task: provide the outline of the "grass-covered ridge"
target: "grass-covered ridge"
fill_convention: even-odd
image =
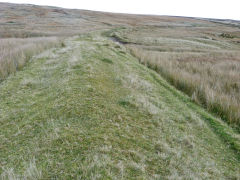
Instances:
[[[172,87],[155,72],[140,64],[123,46],[109,40],[97,32],[68,39],[65,41],[66,47],[52,49],[37,56],[21,71],[17,72],[15,76],[12,75],[0,84],[0,122],[1,126],[0,137],[0,168],[1,177],[6,179],[24,177],[30,179],[48,179],[52,178],[63,179],[156,179],[197,178],[201,179],[212,178],[238,179],[240,175],[239,170],[240,164],[237,153],[223,141],[219,134],[214,132],[212,128],[199,112],[204,112],[208,117],[210,115],[197,105],[195,109],[188,105],[189,99]],[[234,143],[239,144],[239,137],[232,132],[223,122],[222,126],[233,139]],[[219,121],[212,116],[213,121]]]

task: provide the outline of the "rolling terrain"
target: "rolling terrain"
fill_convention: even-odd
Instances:
[[[40,44],[38,38],[46,38],[46,47],[31,54],[20,69],[8,73],[0,83],[0,179],[240,179],[240,156],[239,109],[233,111],[230,105],[225,114],[219,110],[213,111],[207,102],[203,103],[198,95],[201,91],[196,91],[200,84],[202,89],[209,87],[215,100],[225,94],[227,103],[239,107],[239,70],[240,64],[239,53],[240,47],[239,42],[240,38],[239,21],[201,19],[182,17],[152,16],[119,14],[26,5],[0,3],[0,42],[11,41]],[[184,86],[180,85],[179,78],[185,82]],[[235,85],[224,86],[227,81]],[[178,75],[179,79],[175,79],[174,72]],[[19,61],[14,57],[13,64]],[[27,51],[19,51],[24,55]],[[204,75],[209,71],[208,78]],[[209,84],[219,84],[217,87]],[[9,54],[8,62],[12,59]],[[190,91],[188,85],[192,83]]]

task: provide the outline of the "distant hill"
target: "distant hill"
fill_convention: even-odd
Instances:
[[[65,9],[57,7],[44,6],[40,6],[27,4],[22,4],[0,3],[0,38],[9,37],[26,37],[62,35],[71,35],[92,30],[107,28],[114,26],[140,26],[145,25],[160,26],[189,26],[190,24],[183,23],[186,21],[193,24],[202,24],[203,22],[206,24],[213,25],[209,21],[219,22],[224,23],[230,23],[235,25],[238,21],[220,20],[209,20],[193,18],[183,17],[177,17],[145,15],[135,15],[114,13],[110,13],[93,11],[73,9]]]

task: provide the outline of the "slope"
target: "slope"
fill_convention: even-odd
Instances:
[[[176,90],[172,87],[156,73],[141,65],[123,46],[108,39],[100,31],[70,38],[65,41],[66,47],[51,49],[33,58],[29,64],[15,75],[11,75],[7,80],[0,84],[0,122],[1,126],[0,135],[0,171],[2,178],[11,179],[23,178],[34,179],[118,179],[129,179],[194,178],[204,179],[209,178],[239,178],[239,139],[223,122],[221,125],[233,139],[229,146],[219,134],[214,131],[208,122],[206,116],[216,122],[220,122],[197,106],[193,106],[187,97]]]
[[[240,22],[238,21],[222,20],[206,19],[186,17],[166,16],[142,15],[112,13],[75,9],[66,9],[58,7],[44,6],[40,6],[28,4],[23,4],[1,3],[0,1],[0,38],[19,37],[21,38],[26,37],[58,36],[67,36],[76,35],[85,32],[93,31],[97,29],[111,28],[116,26],[135,27],[142,29],[143,28],[148,27],[152,30],[157,28],[170,31],[166,34],[173,36],[171,28],[176,29],[184,36],[187,36],[190,31],[190,35],[194,32],[199,32],[199,30],[204,32],[203,36],[215,35],[219,33],[231,33],[235,36],[239,35],[238,29]],[[150,35],[151,31],[149,31]]]

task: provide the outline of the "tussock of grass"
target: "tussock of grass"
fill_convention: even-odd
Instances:
[[[25,63],[29,61],[32,56],[42,51],[57,45],[59,44],[59,39],[55,37],[43,37],[39,38],[28,38],[22,39],[18,38],[0,39],[0,80],[6,78],[9,74],[14,73],[25,65]],[[62,47],[64,47],[63,44],[62,42]]]

